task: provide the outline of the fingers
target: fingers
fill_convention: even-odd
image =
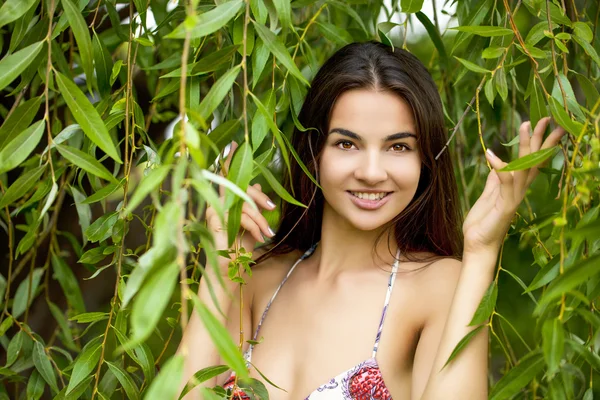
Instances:
[[[275,207],[275,205],[270,199],[267,195],[262,192],[260,184],[256,184],[248,187],[247,192],[249,196],[253,199],[258,206],[268,210],[273,210]]]
[[[552,117],[546,117],[539,120],[535,127],[531,140],[531,151],[534,152],[540,150],[545,132]]]
[[[530,137],[531,125],[530,121],[525,121],[527,122],[522,123],[519,129],[519,135],[520,139],[519,146],[519,157],[522,157],[531,153],[531,148]]]
[[[563,128],[559,126],[551,132],[543,143],[540,149],[544,149],[553,147],[557,145],[561,139],[566,133],[566,132]]]
[[[514,178],[512,172],[504,172],[498,171],[508,164],[501,160],[488,148],[486,152],[486,157],[488,161],[495,171],[501,184],[500,189],[500,193],[503,198],[513,203],[514,199]]]

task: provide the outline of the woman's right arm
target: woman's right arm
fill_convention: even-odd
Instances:
[[[200,300],[212,313],[222,325],[227,326],[230,335],[237,341],[240,333],[240,312],[243,320],[244,341],[248,339],[251,331],[251,313],[250,309],[252,296],[248,285],[243,286],[244,296],[240,305],[239,284],[235,283],[228,279],[228,272],[229,259],[219,256],[219,271],[207,267],[199,285],[198,294]],[[185,356],[184,373],[180,385],[181,391],[193,375],[198,371],[204,368],[221,364],[220,356],[206,328],[202,323],[197,313],[193,310],[188,323],[184,331],[177,353]],[[263,193],[259,184],[247,187],[247,193],[259,207],[257,211],[244,202],[239,232],[235,242],[245,249],[254,249],[257,242],[264,242],[263,237],[272,237],[273,235],[265,218],[261,213],[260,209],[272,210],[276,205]],[[207,227],[213,234],[216,249],[228,249],[227,230],[213,208],[208,206],[206,212]],[[184,400],[199,399],[199,387],[212,387],[219,383],[216,377],[198,386],[184,397]],[[225,172],[229,167],[237,144],[234,141],[225,164]],[[220,313],[210,293],[208,282],[212,283],[215,299],[224,314]],[[220,200],[224,203],[225,189],[220,187]],[[263,250],[255,250],[252,258],[257,259]],[[219,284],[219,273],[225,284],[225,288]],[[243,278],[248,283],[249,277],[244,274]]]

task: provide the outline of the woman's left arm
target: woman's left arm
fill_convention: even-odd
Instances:
[[[463,337],[476,328],[469,325],[481,299],[493,280],[498,253],[516,211],[524,196],[527,189],[538,173],[538,166],[523,170],[510,172],[499,172],[506,164],[489,150],[486,157],[492,167],[482,194],[470,211],[463,225],[465,244],[462,263],[457,269],[448,265],[449,274],[456,273],[458,278],[439,281],[436,285],[454,285],[454,290],[440,290],[447,296],[436,296],[436,309],[427,320],[418,343],[414,361],[413,380],[417,384],[413,386],[412,399],[430,400],[445,399],[487,399],[487,374],[488,336],[487,327],[480,330],[454,360],[444,367],[454,349]],[[519,157],[557,145],[565,131],[559,126],[543,141],[544,133],[551,118],[544,118],[538,122],[530,138],[530,122],[523,123],[519,130]]]

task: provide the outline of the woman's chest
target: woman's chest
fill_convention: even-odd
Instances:
[[[267,378],[288,393],[268,385],[271,399],[300,399],[313,393],[312,399],[326,391],[341,390],[341,384],[348,388],[350,377],[347,373],[369,360],[377,361],[376,369],[367,365],[363,370],[378,374],[379,387],[385,386],[395,397],[404,398],[410,394],[410,382],[413,356],[422,322],[413,288],[401,278],[396,281],[394,290],[385,308],[387,278],[367,277],[361,282],[349,282],[322,290],[301,279],[288,282],[271,305],[263,320],[263,312],[272,295],[255,296],[253,304],[253,332],[262,318],[262,325],[257,338],[260,342],[253,350],[252,362]],[[362,379],[354,379],[356,385]]]

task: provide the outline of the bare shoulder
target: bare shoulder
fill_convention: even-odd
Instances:
[[[276,254],[272,255],[258,263],[254,264],[252,267],[252,277],[250,281],[253,287],[261,291],[260,289],[267,289],[274,284],[278,284],[283,278],[293,264],[302,254],[302,252],[295,250],[288,253],[282,254]],[[268,251],[263,247],[259,247],[253,253],[252,260],[256,260]]]

